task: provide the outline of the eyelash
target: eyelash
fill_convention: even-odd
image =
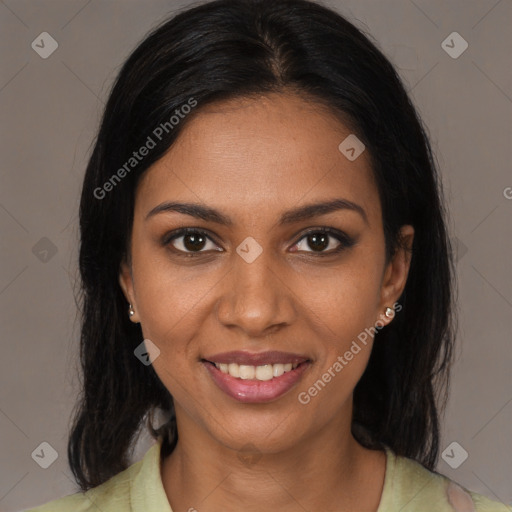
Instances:
[[[337,229],[324,227],[312,228],[303,233],[294,245],[295,245],[312,234],[325,234],[331,236],[340,242],[339,246],[327,252],[305,251],[306,253],[310,253],[320,257],[331,256],[351,247],[355,244],[355,240]],[[215,241],[206,231],[195,228],[181,228],[165,235],[162,240],[162,244],[166,246],[170,245],[172,241],[187,235],[202,235],[217,245]],[[172,248],[176,255],[188,258],[197,257],[207,252],[203,250],[186,252],[180,249]],[[303,251],[297,251],[298,254]]]

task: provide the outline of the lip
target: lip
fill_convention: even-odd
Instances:
[[[299,364],[296,368],[279,376],[267,381],[262,381],[255,379],[249,379],[245,380],[233,377],[220,371],[212,362],[203,359],[202,363],[206,368],[215,384],[225,393],[232,398],[240,402],[247,403],[260,403],[269,402],[278,399],[293,388],[300,380],[305,372],[311,364],[310,360],[305,360]]]
[[[269,364],[278,364],[295,363],[299,364],[308,361],[309,358],[298,354],[276,351],[269,351],[256,353],[252,353],[245,351],[231,351],[208,356],[203,358],[204,360],[215,363],[223,363],[227,364],[234,363],[241,365],[257,366]]]

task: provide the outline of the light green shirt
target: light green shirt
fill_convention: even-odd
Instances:
[[[414,460],[395,455],[391,450],[386,449],[386,472],[381,500],[377,512],[512,512],[512,507],[492,501],[481,495],[467,491],[445,476],[429,471]],[[28,511],[35,512],[172,512],[162,483],[160,469],[160,454],[161,438],[148,450],[143,459],[116,475],[106,482],[86,492],[69,495]]]

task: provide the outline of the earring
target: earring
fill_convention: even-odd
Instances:
[[[129,304],[129,316],[132,317],[135,313],[135,312],[131,304]]]
[[[391,318],[393,318],[395,313],[394,309],[389,307],[387,307],[385,313],[386,317]]]

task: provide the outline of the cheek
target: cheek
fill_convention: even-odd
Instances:
[[[339,351],[344,351],[345,346],[367,328],[373,327],[378,317],[377,311],[380,294],[380,269],[374,262],[368,261],[363,258],[354,258],[346,264],[328,271],[304,273],[295,283],[294,291],[309,312],[308,316],[316,322],[316,329],[320,329],[327,337],[333,341],[332,346]]]
[[[138,310],[145,337],[158,339],[163,345],[174,339],[183,339],[183,333],[193,334],[190,329],[199,324],[199,318],[203,316],[208,303],[208,297],[221,277],[218,272],[208,271],[200,266],[180,267],[172,264],[165,254],[151,254],[150,250],[141,251],[133,257],[133,270]]]
[[[342,292],[333,293],[329,301],[325,300],[321,311],[317,311],[315,316],[321,318],[321,325],[316,325],[317,342],[321,348],[318,352],[319,358],[315,368],[296,395],[299,403],[306,405],[319,423],[326,421],[342,407],[347,404],[357,384],[365,370],[372,351],[374,331],[373,307],[367,307],[373,297],[357,287],[357,292],[346,294]]]
[[[302,297],[305,313],[310,322],[310,329],[316,333],[316,341],[319,345],[317,367],[297,393],[304,392],[302,403],[310,401],[308,407],[312,407],[315,414],[324,419],[329,415],[325,410],[338,410],[342,403],[346,403],[365,370],[372,350],[375,323],[378,318],[377,310],[379,299],[380,270],[379,263],[370,258],[361,257],[349,259],[346,263],[329,273],[307,273],[308,278],[297,281],[297,295]]]

